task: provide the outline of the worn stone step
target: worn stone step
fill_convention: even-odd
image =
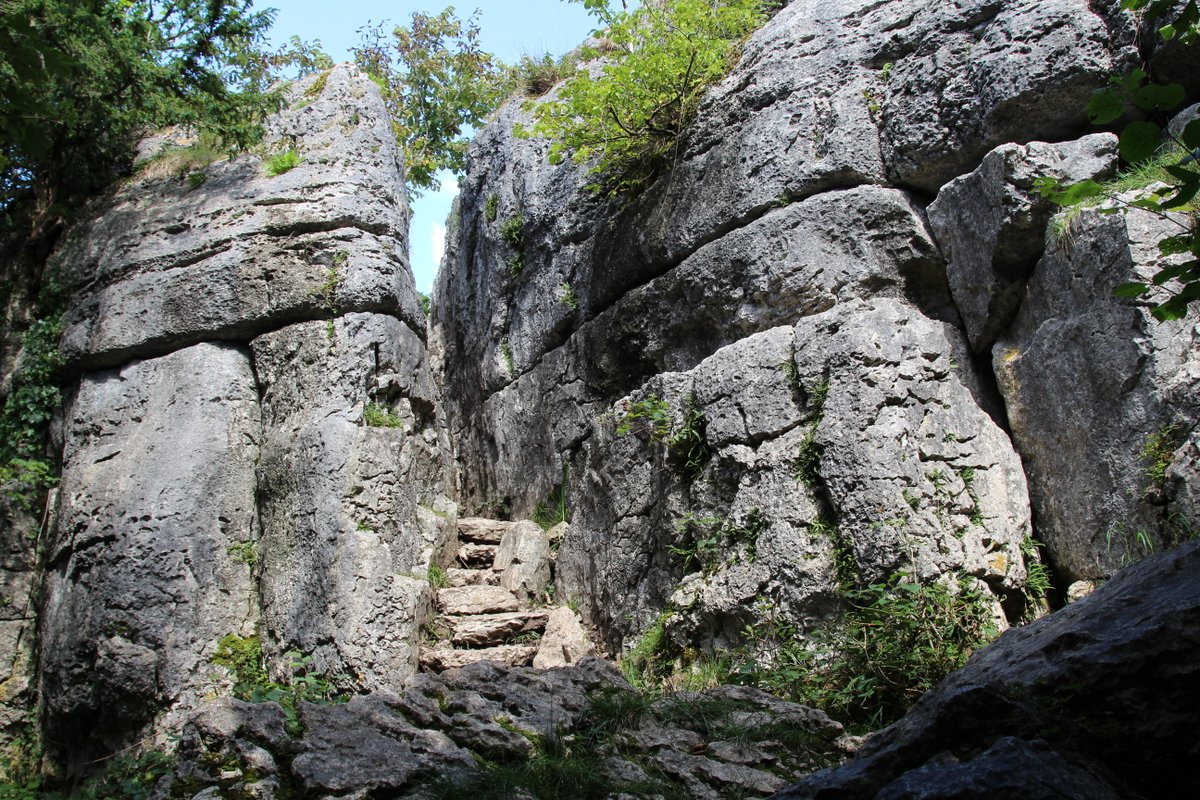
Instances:
[[[445,570],[448,586],[456,588],[481,585],[499,585],[501,575],[488,568],[478,569],[449,568]]]
[[[465,542],[488,544],[499,544],[504,534],[516,524],[512,522],[482,518],[463,518],[458,521],[459,538]]]
[[[451,632],[449,638],[454,645],[462,647],[491,647],[508,642],[513,638],[524,633],[537,632],[544,629],[550,612],[543,610],[529,611],[463,616],[443,616],[438,618],[438,624],[449,628]]]
[[[468,568],[490,568],[493,564],[498,546],[478,543],[466,543],[460,547],[456,556],[459,563]]]
[[[451,587],[440,589],[437,593],[437,605],[445,615],[481,615],[519,611],[520,603],[513,593],[499,586],[485,585],[471,585],[460,587]]]
[[[424,670],[439,671],[461,667],[481,661],[490,661],[513,666],[529,666],[538,650],[537,645],[501,645],[489,648],[460,650],[440,647],[423,651],[420,657],[420,665]]]

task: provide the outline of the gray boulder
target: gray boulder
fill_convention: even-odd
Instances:
[[[946,184],[928,209],[930,225],[947,260],[947,274],[954,302],[961,315],[973,352],[987,352],[1015,317],[1025,285],[1044,249],[1043,232],[1056,207],[1036,192],[1033,181],[1045,177],[1059,179],[1064,186],[1084,180],[1104,180],[1113,176],[1117,167],[1116,135],[1096,134],[1071,143],[1056,144],[1003,145],[989,153],[975,170]]]
[[[551,578],[549,540],[544,530],[534,522],[521,521],[505,532],[497,550],[492,567],[493,571],[500,573],[500,585],[514,594],[522,601],[538,597],[543,593]]]
[[[1147,281],[1163,263],[1156,242],[1180,230],[1173,222],[1145,212],[1105,214],[1084,210],[1047,241],[1046,250],[1025,290],[1015,323],[993,348],[993,366],[1007,410],[1013,440],[1023,459],[1041,540],[1047,544],[1054,563],[1068,581],[1105,577],[1123,564],[1177,541],[1195,517],[1196,451],[1191,442],[1200,413],[1195,350],[1191,343],[1195,314],[1180,322],[1158,323],[1143,304],[1113,297],[1113,287],[1128,281]]]

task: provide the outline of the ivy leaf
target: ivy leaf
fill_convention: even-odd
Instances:
[[[1191,283],[1195,281],[1196,275],[1196,268],[1200,266],[1200,262],[1194,261],[1190,261],[1185,263],[1176,265],[1159,270],[1151,279],[1152,285],[1162,285],[1171,280],[1176,279],[1180,279],[1187,283]]]
[[[1093,125],[1104,125],[1117,119],[1124,114],[1124,104],[1122,96],[1116,89],[1106,88],[1095,91],[1087,108],[1089,120]]]
[[[1137,298],[1145,294],[1148,290],[1148,285],[1144,283],[1132,282],[1121,284],[1114,288],[1113,293],[1115,297],[1131,299]]]
[[[1153,123],[1144,121],[1135,121],[1125,126],[1120,135],[1119,150],[1121,156],[1127,163],[1134,164],[1150,158],[1161,144],[1161,130],[1159,126]]]
[[[1053,202],[1063,206],[1075,205],[1085,200],[1100,196],[1103,192],[1104,187],[1098,182],[1090,180],[1086,180],[1071,185],[1060,191],[1049,196]]]

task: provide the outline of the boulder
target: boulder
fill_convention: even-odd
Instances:
[[[595,655],[596,648],[585,630],[577,613],[568,607],[559,607],[550,612],[537,653],[533,661],[533,666],[538,669],[571,666],[585,656]]]
[[[947,273],[952,294],[974,352],[988,352],[998,336],[1006,330],[1017,313],[1026,281],[1045,249],[1044,230],[1056,207],[1034,189],[1035,179],[1055,178],[1065,186],[1085,180],[1101,181],[1114,176],[1117,165],[1117,137],[1112,134],[1097,134],[1072,142],[1057,144],[1034,142],[1027,145],[1006,144],[990,152],[973,172],[946,183],[928,209],[929,221],[947,261]]]
[[[549,541],[544,530],[534,522],[521,521],[505,533],[497,551],[492,569],[500,574],[500,585],[522,600],[536,598],[544,592],[551,578]]]
[[[1103,578],[1131,560],[1178,542],[1197,518],[1193,497],[1199,452],[1194,445],[1196,424],[1200,419],[1200,368],[1193,343],[1196,313],[1180,321],[1161,323],[1152,317],[1145,303],[1115,298],[1113,288],[1128,281],[1146,281],[1165,264],[1156,244],[1180,230],[1173,221],[1137,209],[1115,214],[1086,209],[1072,211],[1073,219],[1047,241],[1045,252],[1024,291],[1016,321],[992,348],[993,369],[1005,404],[1013,441],[1022,457],[1041,540],[1065,581]]]

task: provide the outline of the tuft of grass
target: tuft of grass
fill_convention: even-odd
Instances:
[[[371,427],[390,428],[399,428],[403,426],[403,420],[401,419],[390,410],[383,406],[375,403],[368,403],[364,410],[364,420],[367,426]]]
[[[574,290],[568,282],[564,281],[559,285],[559,299],[572,310],[578,310],[580,306],[580,301],[578,296]]]
[[[297,166],[302,162],[302,158],[297,150],[293,148],[281,153],[274,154],[266,159],[264,169],[267,175],[274,177],[281,175],[291,170]]]
[[[499,197],[498,193],[492,192],[486,199],[484,209],[484,214],[485,218],[488,223],[494,223],[497,217],[499,202]]]

